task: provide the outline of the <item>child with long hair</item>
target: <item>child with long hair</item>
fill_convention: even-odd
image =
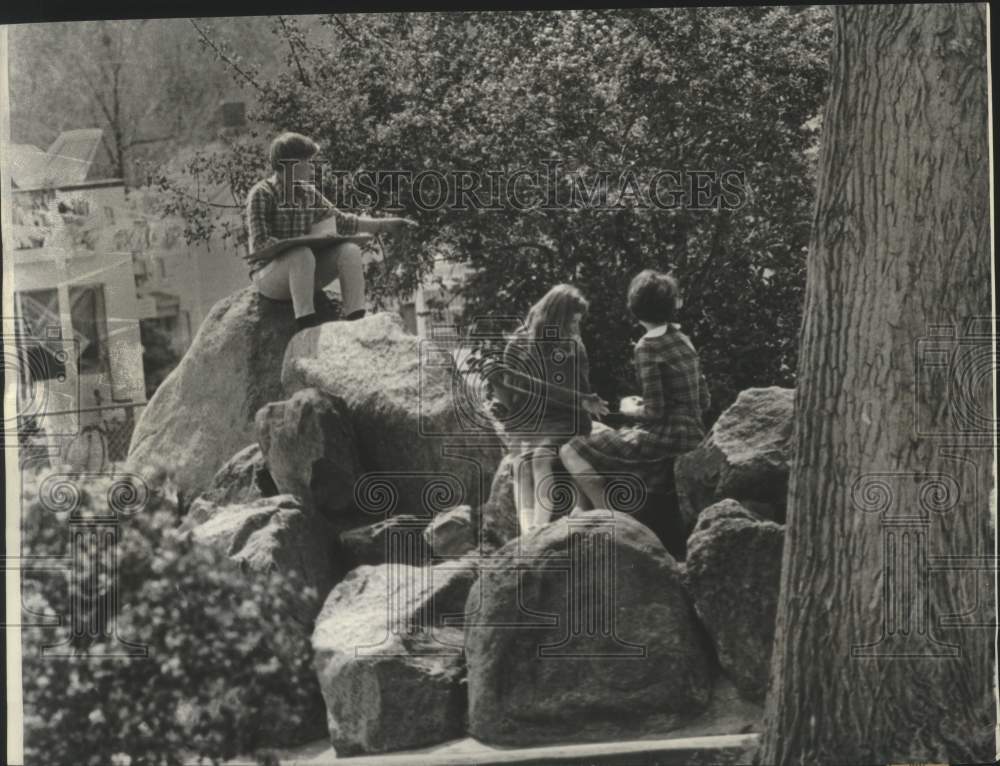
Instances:
[[[515,501],[522,534],[548,523],[553,513],[552,500],[554,488],[551,479],[558,462],[558,447],[575,435],[590,434],[592,418],[608,414],[607,404],[590,390],[588,357],[580,336],[580,325],[589,305],[579,289],[567,284],[560,284],[552,288],[531,308],[523,325],[509,340],[503,358],[502,396],[511,414],[506,429],[515,441],[518,458],[515,464]]]

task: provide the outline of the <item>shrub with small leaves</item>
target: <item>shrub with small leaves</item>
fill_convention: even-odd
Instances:
[[[142,508],[110,521],[106,499],[111,478],[72,479],[77,492],[74,510],[55,509],[39,497],[37,486],[27,481],[22,500],[23,555],[53,557],[51,570],[24,573],[22,634],[25,762],[49,766],[122,763],[137,766],[186,763],[197,759],[213,764],[266,747],[287,747],[324,736],[325,710],[314,671],[308,638],[288,617],[287,607],[304,590],[295,578],[279,574],[249,577],[214,550],[177,531],[178,515],[169,494],[153,486]],[[96,544],[102,529],[109,543],[104,551]]]

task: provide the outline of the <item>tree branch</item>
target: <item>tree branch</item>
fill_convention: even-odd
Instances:
[[[255,79],[248,73],[230,56],[217,44],[212,40],[202,28],[198,26],[194,19],[187,19],[198,33],[204,44],[213,50],[220,60],[221,60],[229,66],[238,74],[242,77],[253,87],[258,91],[264,90]]]
[[[178,187],[171,185],[169,190],[173,193],[191,200],[201,205],[230,210],[238,209],[242,210],[244,205],[238,204],[227,204],[211,202],[189,193]]]
[[[308,88],[311,84],[309,79],[304,70],[291,38],[291,34],[289,31],[283,16],[278,15],[277,19],[282,28],[294,62],[298,71],[301,82]]]
[[[127,149],[139,145],[162,142],[172,140],[176,138],[176,134],[170,134],[161,137],[139,138],[133,139],[123,144],[123,149]]]

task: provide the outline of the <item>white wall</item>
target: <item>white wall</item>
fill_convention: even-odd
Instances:
[[[63,383],[49,380],[46,409],[52,411],[95,406],[94,388],[99,390],[105,402],[110,403],[112,399],[144,401],[144,381],[136,297],[130,256],[82,254],[65,257],[51,254],[44,249],[12,251],[14,288],[16,292],[45,289],[58,289],[60,297],[60,312],[63,323],[63,339],[71,338],[69,288],[73,286],[99,285],[103,287],[107,327],[109,375],[97,374],[69,375]]]

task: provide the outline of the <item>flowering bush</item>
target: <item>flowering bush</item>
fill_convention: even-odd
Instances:
[[[36,485],[26,486],[22,499],[23,555],[46,557],[48,572],[25,572],[22,629],[25,755],[27,764],[130,764],[178,764],[196,758],[213,763],[262,748],[298,744],[325,735],[325,714],[307,637],[286,616],[286,606],[304,590],[293,578],[276,574],[249,579],[221,555],[178,531],[176,505],[162,488],[98,477],[64,480],[62,492],[46,492],[45,476]]]

